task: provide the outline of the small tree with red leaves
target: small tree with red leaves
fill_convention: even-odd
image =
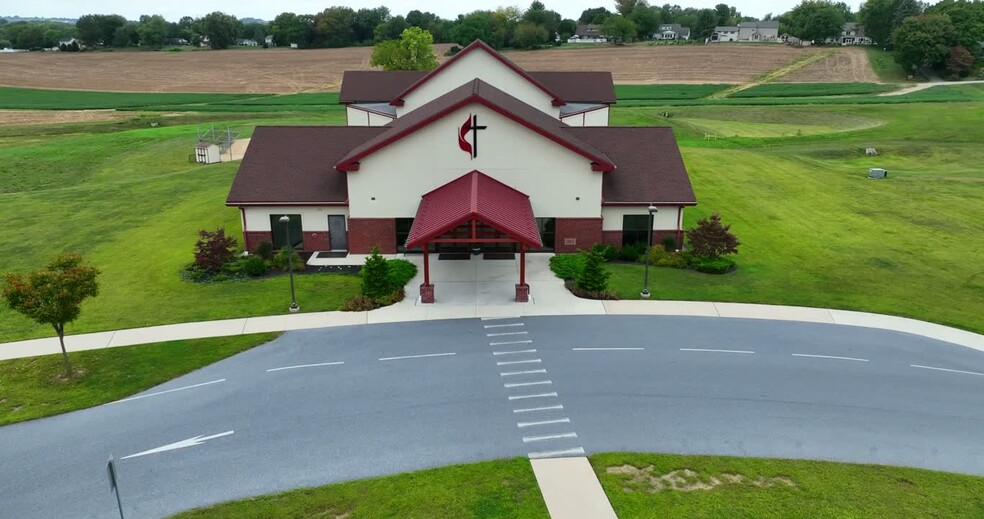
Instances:
[[[223,227],[213,231],[199,230],[199,239],[196,243],[194,251],[195,265],[200,269],[212,272],[217,272],[227,263],[232,260],[235,254],[236,242],[234,238],[226,235]]]
[[[691,246],[691,250],[694,255],[700,257],[715,259],[723,255],[738,253],[737,248],[740,244],[737,236],[730,232],[731,225],[722,225],[720,215],[713,214],[708,218],[700,219],[694,228],[688,231],[687,236]]]

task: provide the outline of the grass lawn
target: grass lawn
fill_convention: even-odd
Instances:
[[[868,56],[872,69],[883,82],[897,82],[910,81],[907,73],[902,65],[897,62],[891,52],[871,46],[863,46],[864,49]]]
[[[868,94],[886,92],[897,89],[897,85],[887,84],[863,83],[765,83],[735,93],[730,96],[735,98],[756,97],[799,97],[849,95]]]
[[[280,334],[269,333],[229,337],[176,341],[134,346],[74,352],[68,353],[74,368],[84,375],[74,379],[64,379],[61,353],[36,357],[0,361],[0,426],[95,406],[134,394],[210,364],[272,340]]]
[[[80,319],[68,328],[68,334],[178,322],[285,313],[290,300],[287,277],[205,284],[188,283],[179,277],[180,270],[191,261],[198,230],[224,227],[234,236],[241,232],[239,211],[223,204],[239,163],[202,166],[187,161],[195,140],[195,126],[176,126],[97,134],[85,133],[43,138],[31,135],[20,138],[9,137],[0,149],[0,177],[6,180],[0,188],[0,215],[9,223],[0,228],[0,272],[36,270],[59,251],[78,251],[101,270],[101,295],[85,303]],[[357,277],[337,274],[300,275],[297,279],[297,298],[304,311],[334,310],[358,291]],[[50,327],[41,327],[0,304],[0,342],[54,334]],[[268,121],[273,124],[324,124],[337,118],[315,117]],[[265,120],[235,121],[234,126],[248,135],[252,126]]]
[[[207,518],[212,519],[290,518],[303,519],[316,517],[357,519],[399,517],[403,519],[458,519],[475,518],[546,519],[548,514],[529,461],[525,459],[511,459],[448,467],[305,489],[231,502],[178,514],[175,519]]]
[[[67,110],[90,109],[131,108],[159,105],[188,105],[225,102],[254,98],[267,97],[271,94],[160,93],[133,93],[55,90],[0,87],[0,108],[19,109],[50,109]]]
[[[650,518],[703,518],[810,519],[831,518],[876,519],[984,517],[984,479],[971,476],[907,468],[795,460],[628,453],[608,453],[590,456],[590,460],[619,519]],[[691,488],[703,485],[711,488],[678,490],[671,486],[669,474],[680,477],[677,484]],[[622,467],[627,474],[609,473],[608,468]]]

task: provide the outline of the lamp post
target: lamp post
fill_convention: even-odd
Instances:
[[[284,225],[286,233],[287,246],[288,250],[287,260],[289,268],[290,285],[291,293],[291,298],[292,302],[288,310],[292,313],[296,313],[300,311],[296,301],[293,270],[293,253],[294,253],[291,239],[289,226],[290,220],[289,216],[283,215],[278,221]]]
[[[652,202],[647,208],[649,216],[648,220],[647,239],[646,259],[645,270],[644,287],[640,293],[640,297],[648,299],[651,295],[649,288],[649,268],[651,253],[650,255],[650,250],[653,246],[652,241],[652,235],[654,224],[654,216],[658,209]]]

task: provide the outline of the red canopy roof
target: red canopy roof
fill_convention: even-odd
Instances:
[[[471,220],[478,220],[533,248],[540,248],[542,244],[528,196],[478,171],[473,171],[423,195],[406,244],[409,249],[434,239]]]

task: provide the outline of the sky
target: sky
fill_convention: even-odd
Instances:
[[[454,19],[457,15],[477,10],[493,9],[501,5],[519,5],[526,8],[530,1],[508,0],[383,0],[185,0],[152,1],[146,0],[36,0],[26,2],[16,2],[12,0],[0,0],[0,15],[6,16],[76,18],[84,14],[119,14],[134,20],[142,14],[159,14],[173,22],[183,16],[199,17],[213,11],[221,11],[243,18],[247,17],[271,20],[279,13],[288,11],[303,14],[313,14],[333,5],[343,5],[356,9],[387,5],[394,15],[403,15],[414,9],[433,12],[444,18]],[[787,11],[797,4],[799,0],[651,0],[649,4],[660,5],[666,3],[677,4],[683,7],[710,8],[721,2],[736,6],[741,13],[747,16],[761,17],[768,13],[778,14]],[[548,8],[559,12],[565,18],[577,19],[584,9],[602,6],[614,11],[614,0],[541,0]],[[860,0],[849,0],[848,4],[856,10]]]

